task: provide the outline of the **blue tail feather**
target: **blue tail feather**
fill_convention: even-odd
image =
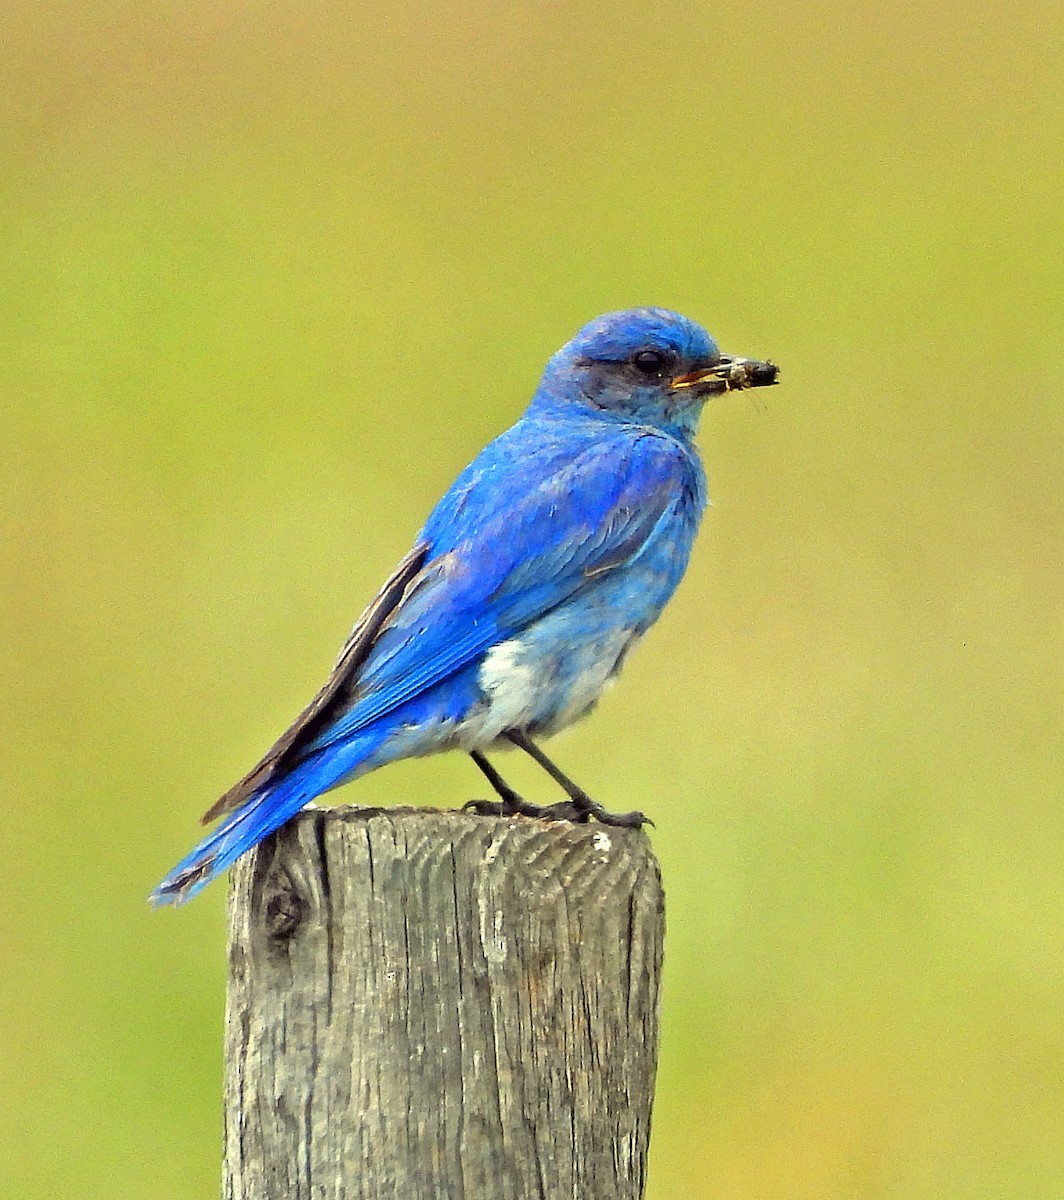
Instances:
[[[148,897],[152,905],[182,904],[200,891],[242,855],[287,821],[313,799],[357,774],[382,737],[378,732],[347,743],[332,753],[302,763],[289,775],[265,787],[228,816],[167,874]]]
[[[149,898],[153,906],[183,903],[196,894],[245,852],[275,830],[308,803],[312,795],[305,786],[276,789],[255,796],[225,820],[196,846],[153,890]]]

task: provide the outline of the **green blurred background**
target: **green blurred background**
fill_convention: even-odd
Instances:
[[[353,620],[458,469],[520,411],[548,354],[600,310],[663,303],[704,322],[727,350],[780,361],[783,387],[710,405],[701,434],[714,501],[682,591],[596,716],[553,744],[563,764],[610,804],[649,808],[670,902],[663,1045],[651,1165],[650,1199],[1055,1198],[1064,1195],[1064,676],[1062,42],[1060,5],[634,4],[495,4],[35,3],[7,0],[1,17],[0,460],[0,698],[5,718],[0,1173],[10,1196],[187,1199],[215,1195],[219,1170],[224,887],[178,912],[150,913],[145,893],[197,836],[197,815],[254,760],[319,685]],[[360,803],[457,802],[482,791],[470,763],[455,755],[385,770],[342,795]],[[542,795],[542,782],[511,762],[515,781]]]

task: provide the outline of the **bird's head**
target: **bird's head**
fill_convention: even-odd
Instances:
[[[735,388],[775,383],[777,370],[772,364],[723,356],[713,339],[701,326],[678,314],[662,308],[640,308],[606,314],[589,323],[550,359],[533,403],[537,407],[571,411],[574,406],[609,418],[646,424],[682,435],[693,432],[707,397]]]

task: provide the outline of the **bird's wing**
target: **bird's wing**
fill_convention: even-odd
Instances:
[[[411,550],[356,625],[326,686],[254,769],[207,812],[205,822],[231,809],[315,752],[343,741],[470,663],[490,648],[570,598],[595,576],[632,560],[647,543],[662,517],[680,502],[690,469],[685,451],[671,439],[651,434],[601,440],[577,449],[572,458],[536,484],[528,481],[533,472],[518,472],[523,487],[500,491],[491,518],[463,524],[461,512],[450,512],[445,532],[427,524],[434,536]],[[500,489],[501,479],[485,478],[484,486]],[[484,505],[471,503],[467,511],[483,515]]]
[[[691,471],[686,452],[671,439],[648,434],[633,440],[630,436],[590,445],[545,480],[513,497],[500,494],[494,517],[451,541],[450,549],[426,563],[381,628],[359,674],[353,705],[326,725],[305,745],[311,752],[342,741],[477,659],[480,655],[572,597],[598,575],[631,561],[645,547],[662,518],[680,503]]]
[[[204,815],[202,821],[206,823],[235,808],[276,775],[298,741],[310,738],[328,721],[331,713],[349,702],[350,688],[367,656],[381,627],[400,601],[404,590],[422,566],[429,552],[429,544],[419,541],[403,559],[354,626],[326,683],[312,701],[249,773],[223,795]]]

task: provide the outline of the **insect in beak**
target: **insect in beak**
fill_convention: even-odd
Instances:
[[[670,385],[672,390],[697,389],[697,394],[706,395],[722,394],[726,391],[773,385],[778,382],[778,368],[773,362],[746,358],[722,356],[716,365],[673,378]]]

